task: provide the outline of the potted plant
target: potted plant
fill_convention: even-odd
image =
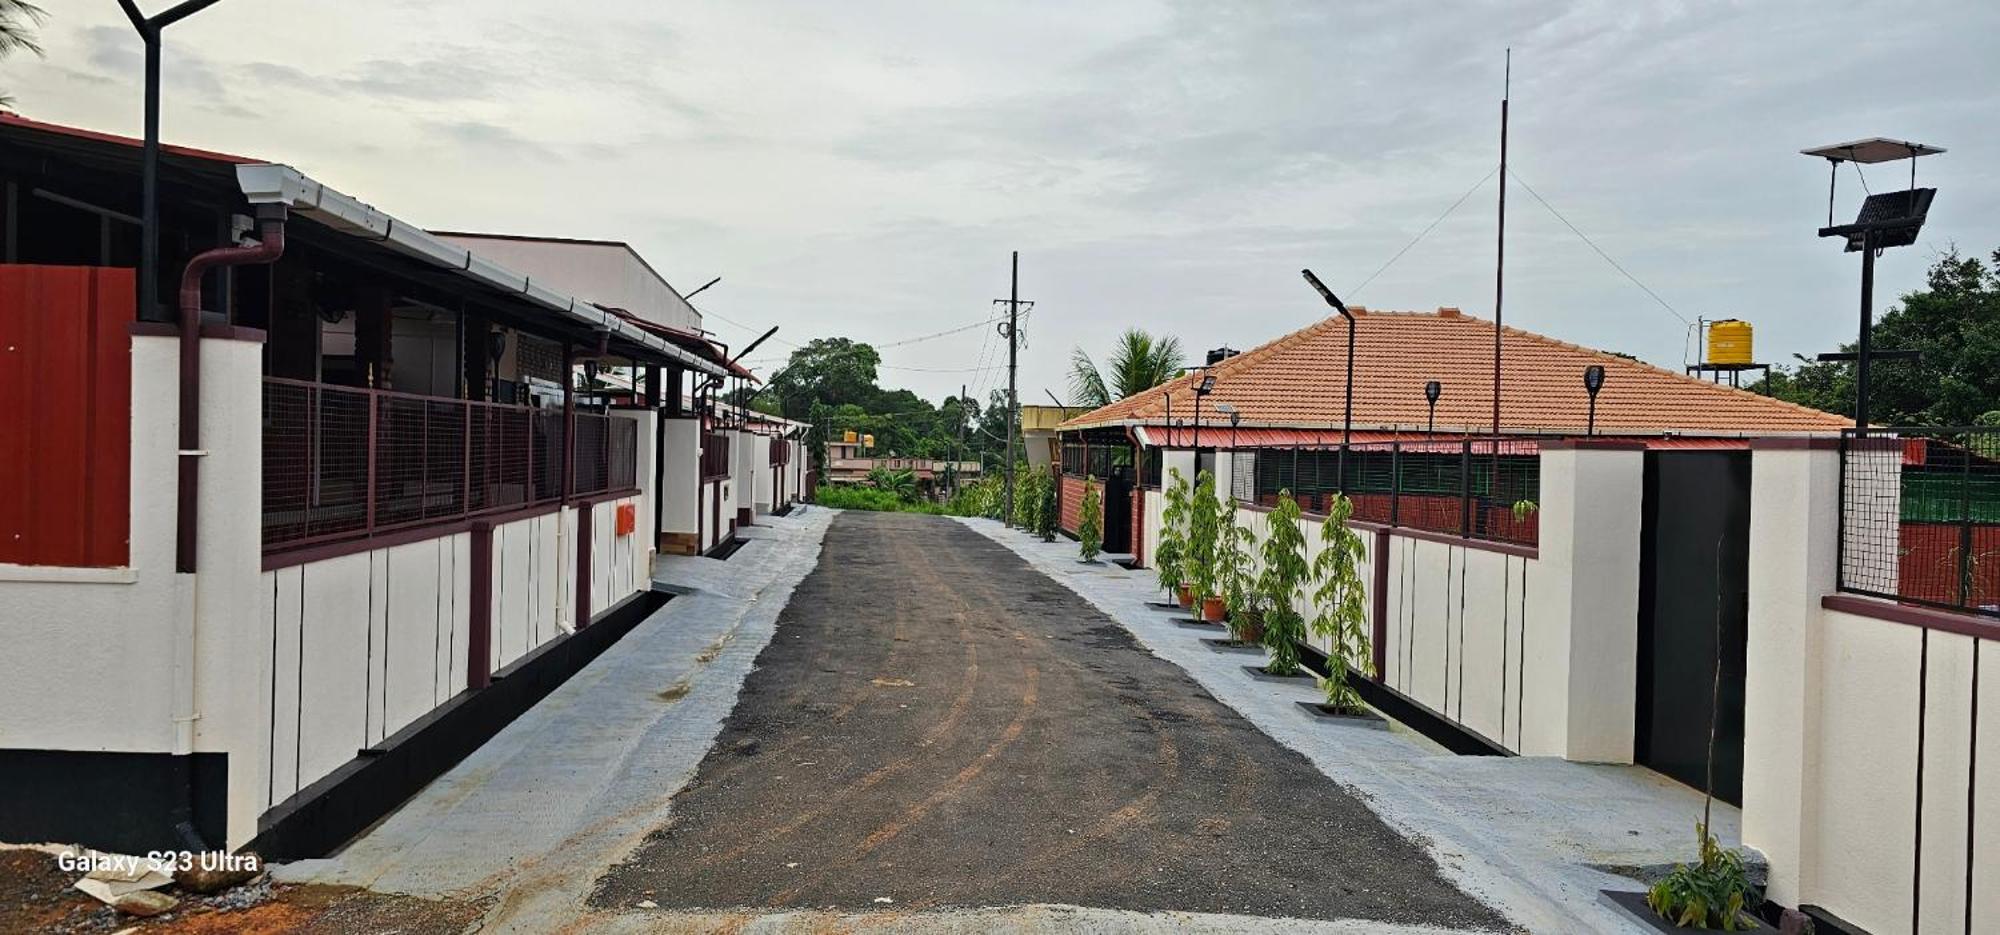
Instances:
[[[1255,536],[1249,527],[1237,523],[1237,512],[1232,501],[1222,501],[1217,551],[1219,573],[1226,617],[1233,638],[1239,642],[1256,643],[1260,641],[1263,627],[1261,609],[1256,598],[1254,556]]]
[[[1094,563],[1102,545],[1102,529],[1101,502],[1094,483],[1094,477],[1086,477],[1079,503],[1080,515],[1078,523],[1078,536],[1081,559],[1085,562]]]
[[[1321,530],[1321,550],[1312,563],[1312,579],[1318,584],[1312,599],[1316,611],[1309,625],[1312,632],[1329,640],[1327,675],[1318,683],[1325,694],[1325,710],[1335,714],[1357,714],[1365,711],[1365,705],[1347,679],[1349,671],[1373,675],[1366,615],[1366,596],[1358,565],[1366,550],[1362,538],[1346,524],[1353,511],[1353,502],[1343,494],[1335,494]]]
[[[1214,478],[1212,472],[1202,471],[1197,474],[1189,507],[1186,559],[1190,583],[1198,604],[1198,618],[1218,622],[1223,609],[1217,571],[1217,550],[1220,534],[1219,523],[1220,509],[1216,499]],[[1209,600],[1214,598],[1214,609],[1211,615]]]
[[[1264,619],[1263,643],[1272,653],[1264,672],[1276,676],[1295,675],[1299,667],[1299,655],[1296,643],[1304,634],[1305,620],[1296,606],[1311,572],[1307,561],[1305,540],[1299,528],[1300,509],[1288,490],[1281,490],[1276,507],[1267,514],[1268,532],[1261,549],[1262,571],[1257,578],[1257,589]]]
[[[1181,606],[1186,607],[1191,599],[1184,584],[1184,530],[1189,487],[1177,468],[1169,470],[1169,481],[1166,487],[1159,540],[1155,547],[1154,561],[1159,582],[1163,590],[1176,599]]]

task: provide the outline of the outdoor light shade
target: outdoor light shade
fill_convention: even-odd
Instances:
[[[1212,374],[1206,374],[1193,391],[1198,395],[1207,395],[1212,392],[1217,378]]]
[[[1605,369],[1600,365],[1591,365],[1585,368],[1583,375],[1583,384],[1587,391],[1594,397],[1602,388],[1605,378]]]
[[[1428,403],[1435,405],[1441,396],[1442,387],[1440,382],[1436,380],[1432,380],[1425,383],[1424,393]]]
[[[1309,269],[1301,270],[1303,276],[1321,296],[1328,305],[1338,310],[1340,314],[1351,319],[1352,315],[1342,301]]]

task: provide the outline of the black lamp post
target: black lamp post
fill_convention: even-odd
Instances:
[[[215,4],[220,0],[185,0],[155,16],[147,17],[137,7],[135,0],[119,0],[120,5],[142,40],[144,47],[144,105],[141,180],[141,241],[139,261],[139,318],[151,321],[159,316],[159,236],[160,218],[158,197],[161,40],[164,29]]]
[[[1356,319],[1352,312],[1326,287],[1310,269],[1303,269],[1302,275],[1331,307],[1335,308],[1347,321],[1346,371],[1345,388],[1345,405],[1343,427],[1343,439],[1337,470],[1343,492],[1346,478],[1344,469],[1346,457],[1351,440],[1352,406]]]
[[[1587,435],[1594,436],[1594,423],[1595,411],[1598,393],[1602,389],[1605,378],[1605,369],[1600,365],[1591,365],[1585,368],[1583,375],[1583,383],[1589,397],[1589,404],[1587,430]]]
[[[1428,406],[1429,412],[1427,419],[1426,435],[1434,434],[1435,408],[1441,395],[1441,383],[1436,380],[1426,382],[1424,391]]]
[[[1241,414],[1235,407],[1227,403],[1216,404],[1215,411],[1227,415],[1231,428],[1231,476],[1230,481],[1232,493],[1231,499],[1233,500],[1233,490],[1235,486],[1235,475],[1238,463],[1237,454],[1237,435]]]
[[[1212,374],[1202,374],[1202,382],[1194,385],[1194,475],[1199,478],[1202,473],[1202,398],[1216,391],[1216,376]]]

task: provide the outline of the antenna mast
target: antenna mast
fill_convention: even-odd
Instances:
[[[1506,62],[1503,83],[1503,99],[1501,103],[1501,120],[1497,239],[1494,326],[1492,429],[1496,441],[1495,454],[1498,454],[1497,440],[1500,436],[1503,320],[1505,228],[1505,216],[1507,177],[1507,141],[1509,100],[1511,88],[1511,47],[1506,51]]]

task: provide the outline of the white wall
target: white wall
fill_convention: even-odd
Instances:
[[[724,504],[725,513],[724,520],[735,518],[737,509],[754,509],[755,477],[760,466],[756,460],[756,446],[754,440],[760,437],[746,431],[731,431],[726,433],[731,439],[731,474],[733,497]]]
[[[1974,768],[1975,724],[2000,723],[2000,693],[1975,676],[1986,642],[1966,633],[1986,630],[1969,615],[1922,613],[1861,597],[1833,610],[1821,601],[1835,591],[1835,550],[1840,496],[1838,452],[1792,448],[1753,451],[1748,653],[1752,663],[1746,677],[1743,839],[1770,861],[1769,897],[1783,905],[1814,904],[1877,934],[1966,930],[1968,864],[1972,867],[1971,931],[1987,931],[2000,924],[2000,836],[1990,818],[2000,811],[2000,770]]]
[[[665,489],[661,492],[664,505],[661,514],[661,532],[691,533],[697,530],[697,517],[707,515],[699,512],[700,434],[699,420],[691,418],[677,419],[672,418],[661,421],[664,435],[662,449],[664,470],[662,480]]]
[[[1388,564],[1383,682],[1438,714],[1515,752],[1595,762],[1631,763],[1636,705],[1637,618],[1643,450],[1548,448],[1542,454],[1538,549],[1394,533],[1380,556],[1374,531],[1361,531],[1368,552],[1360,570],[1373,610],[1374,562]],[[1144,532],[1150,565],[1161,524],[1165,494],[1148,491]],[[1239,505],[1238,520],[1263,540],[1266,511]],[[1168,450],[1164,466],[1191,478],[1192,452]],[[1321,521],[1310,517],[1302,523],[1311,555],[1318,555]]]
[[[749,449],[749,468],[751,472],[746,478],[746,486],[752,489],[752,502],[756,512],[767,513],[773,508],[776,485],[775,471],[769,462],[773,440],[769,435],[750,434],[745,436],[750,442],[745,447]]]

